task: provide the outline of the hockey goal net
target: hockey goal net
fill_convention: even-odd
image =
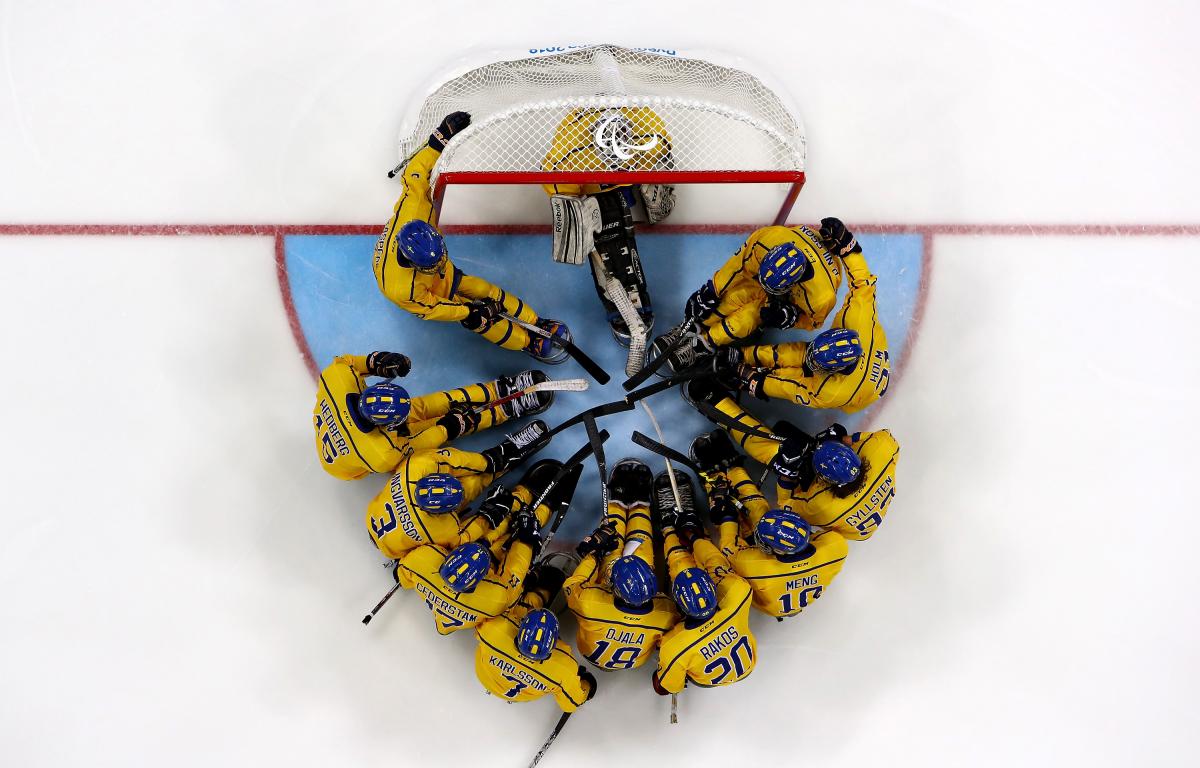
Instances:
[[[406,127],[399,146],[402,163],[418,150],[445,115],[460,110],[472,114],[472,124],[450,141],[435,166],[431,181],[439,208],[448,184],[626,184],[783,183],[789,187],[775,220],[782,224],[804,182],[805,140],[802,125],[773,91],[747,72],[702,60],[599,44],[548,55],[493,62],[443,82],[431,92]]]

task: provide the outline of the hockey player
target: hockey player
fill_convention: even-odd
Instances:
[[[846,539],[863,540],[869,538],[883,521],[895,493],[899,445],[888,429],[850,434],[842,425],[836,424],[812,436],[785,421],[776,422],[773,433],[782,438],[782,442],[733,430],[733,439],[754,459],[770,466],[777,478],[779,506],[800,514],[810,525],[834,529]],[[685,393],[691,402],[704,401],[749,428],[766,433],[771,432],[708,379],[689,382]]]
[[[540,420],[535,420],[520,431],[507,437],[498,445],[478,453],[449,448],[419,451],[401,462],[388,484],[368,505],[366,523],[371,538],[386,557],[398,561],[410,550],[423,544],[434,544],[450,549],[480,538],[491,528],[491,522],[482,514],[463,524],[456,513],[479,495],[487,486],[547,443],[548,427]]]
[[[580,564],[563,585],[567,604],[578,620],[576,646],[587,661],[601,669],[614,670],[637,668],[646,663],[663,634],[678,622],[679,615],[671,599],[659,592],[654,563],[650,508],[653,474],[647,464],[635,459],[623,459],[613,467],[609,479],[610,501],[606,516],[600,527],[577,546]]]
[[[522,584],[541,545],[539,529],[547,524],[553,509],[569,502],[579,475],[580,467],[552,489],[536,510],[529,507],[545,490],[562,463],[548,458],[532,466],[511,491],[499,485],[480,506],[479,514],[485,517],[493,529],[482,538],[461,545],[451,551],[437,545],[423,545],[410,551],[398,562],[393,574],[402,587],[414,590],[423,597],[432,614],[437,631],[444,635],[463,629],[472,629],[484,620],[497,617],[514,604],[521,594]]]
[[[840,254],[849,280],[849,291],[830,329],[823,332],[810,342],[797,342],[724,349],[717,356],[717,365],[723,381],[760,399],[779,398],[812,408],[838,408],[848,413],[860,411],[876,401],[886,392],[890,373],[887,339],[876,306],[876,276],[871,273],[854,236],[836,219],[824,219],[821,232],[833,250]]]
[[[533,370],[487,382],[411,398],[406,389],[389,381],[366,386],[365,377],[374,376],[390,379],[406,376],[411,367],[409,358],[399,353],[376,351],[366,356],[340,355],[321,373],[313,413],[317,453],[326,472],[342,480],[356,480],[375,472],[393,472],[402,460],[417,450],[437,448],[454,439],[520,417],[544,412],[553,402],[553,392],[532,393],[475,414],[481,406],[548,379],[542,371]]]
[[[647,335],[654,323],[653,308],[636,243],[634,221],[656,222],[668,216],[674,204],[674,188],[657,185],[599,184],[558,184],[543,185],[551,197],[554,226],[554,260],[578,265],[586,257],[589,261],[596,289],[615,338],[623,346],[629,347],[632,333],[617,306],[627,298]],[[570,111],[559,124],[542,166],[545,171],[647,171],[672,167],[671,138],[659,114],[646,107],[625,107],[617,109],[580,108]],[[614,291],[622,291],[624,296],[612,296]]]
[[[812,526],[795,512],[771,508],[742,465],[744,461],[724,431],[717,430],[694,440],[690,451],[703,472],[702,476],[710,502],[710,519],[719,530],[719,545],[735,572],[745,578],[752,588],[755,607],[767,614],[779,618],[797,615],[814,600],[820,597],[841,569],[849,549],[844,537],[833,530],[814,532]]]
[[[657,668],[652,677],[653,690],[662,695],[681,692],[689,680],[702,688],[729,685],[747,677],[753,670],[757,660],[756,643],[749,626],[752,593],[748,581],[733,571],[729,560],[703,534],[703,526],[687,522],[685,516],[673,509],[660,509],[673,596],[685,617],[661,639]]]
[[[466,112],[455,112],[445,117],[431,135],[427,145],[412,156],[402,173],[403,191],[374,249],[373,269],[380,290],[391,301],[424,320],[457,322],[491,342],[506,349],[524,351],[540,361],[551,364],[562,362],[567,355],[547,338],[530,332],[503,317],[507,315],[538,326],[553,335],[569,340],[570,335],[566,325],[546,318],[540,319],[532,309],[518,298],[478,277],[465,274],[448,259],[445,243],[436,226],[437,215],[431,195],[429,178],[437,159],[452,135],[466,129],[471,118]]]
[[[834,244],[826,239],[825,228],[819,234],[804,226],[789,227],[771,226],[755,231],[735,254],[702,286],[690,296],[685,307],[685,320],[693,323],[692,338],[672,355],[667,363],[676,371],[691,365],[699,354],[710,354],[718,347],[743,343],[761,327],[787,329],[815,330],[823,324],[835,304],[842,273]],[[658,353],[670,346],[685,332],[681,326],[654,341]]]
[[[530,701],[552,694],[563,712],[573,712],[594,696],[597,690],[596,678],[577,662],[569,646],[559,638],[559,623],[556,615],[546,608],[560,589],[565,575],[549,566],[537,566],[526,579],[524,594],[519,602],[499,617],[482,622],[476,629],[478,642],[475,660],[475,670],[478,678],[488,692],[511,702]]]

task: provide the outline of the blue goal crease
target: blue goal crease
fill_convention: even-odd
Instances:
[[[336,355],[384,350],[403,352],[413,358],[413,371],[402,382],[414,395],[487,380],[536,366],[536,361],[520,353],[498,349],[454,323],[423,322],[393,305],[379,291],[370,265],[377,236],[293,235],[284,237],[285,264],[296,315],[319,369],[325,367]],[[542,316],[563,320],[571,327],[577,344],[613,375],[606,387],[592,381],[589,391],[558,393],[555,404],[543,417],[551,426],[590,406],[622,398],[626,351],[612,339],[587,266],[562,265],[551,261],[549,235],[447,235],[448,250],[457,265],[523,298]],[[743,243],[744,235],[638,233],[638,244],[655,310],[655,335],[679,322],[684,301]],[[893,371],[903,365],[922,280],[922,234],[859,236],[866,258],[878,280],[876,299],[888,338]],[[714,426],[685,404],[674,390],[649,400],[669,444],[685,453],[693,438]],[[886,405],[886,400],[859,414],[799,408],[781,401],[745,401],[748,409],[768,423],[785,418],[813,431],[838,420],[853,431],[874,410]],[[646,414],[640,409],[606,418],[602,424],[612,435],[605,448],[609,467],[627,455],[643,459],[658,473],[664,468],[663,460],[632,444],[628,437],[635,430],[654,435]],[[591,530],[601,518],[598,472],[591,461],[582,476],[575,504],[557,540],[570,543]],[[583,429],[564,431],[541,455],[563,460],[587,440]],[[501,440],[503,427],[456,441],[458,447],[477,450]],[[559,366],[542,366],[552,378],[588,378],[571,360]],[[810,338],[812,334],[772,331],[766,341]]]

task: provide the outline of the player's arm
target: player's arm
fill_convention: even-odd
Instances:
[[[468,305],[438,296],[431,292],[416,275],[412,275],[412,284],[405,296],[391,296],[397,305],[424,320],[439,322],[458,322],[466,319],[470,312]]]
[[[692,551],[698,565],[710,574],[717,583],[733,570],[730,562],[717,546],[707,539],[699,538],[693,542]]]
[[[574,609],[577,601],[578,591],[582,588],[598,581],[599,577],[599,555],[589,555],[583,557],[574,571],[565,581],[563,585],[563,591],[570,606]]]
[[[757,238],[757,231],[747,239],[735,254],[728,259],[716,272],[711,281],[714,287],[716,296],[720,297],[736,282],[738,277],[744,275]]]
[[[565,712],[573,712],[594,696],[597,689],[597,683],[595,678],[584,666],[579,666],[574,674],[567,674],[560,682],[560,687],[554,691],[554,696],[561,709]]]
[[[850,276],[849,291],[835,322],[835,326],[856,330],[864,339],[871,337],[877,318],[876,303],[876,276],[871,274],[861,253],[852,253],[842,259]]]
[[[686,687],[687,650],[682,651],[680,656],[670,659],[663,659],[660,646],[659,664],[652,676],[652,686],[656,693],[663,695],[673,694],[681,692]]]

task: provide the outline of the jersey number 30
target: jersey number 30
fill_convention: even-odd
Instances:
[[[709,685],[720,685],[731,672],[735,673],[734,680],[740,680],[746,673],[753,660],[753,653],[751,649],[748,636],[743,636],[729,648],[729,656],[720,656],[713,659],[704,669],[704,673],[710,675],[717,673],[711,680]],[[745,660],[741,656],[740,651],[744,651]]]

